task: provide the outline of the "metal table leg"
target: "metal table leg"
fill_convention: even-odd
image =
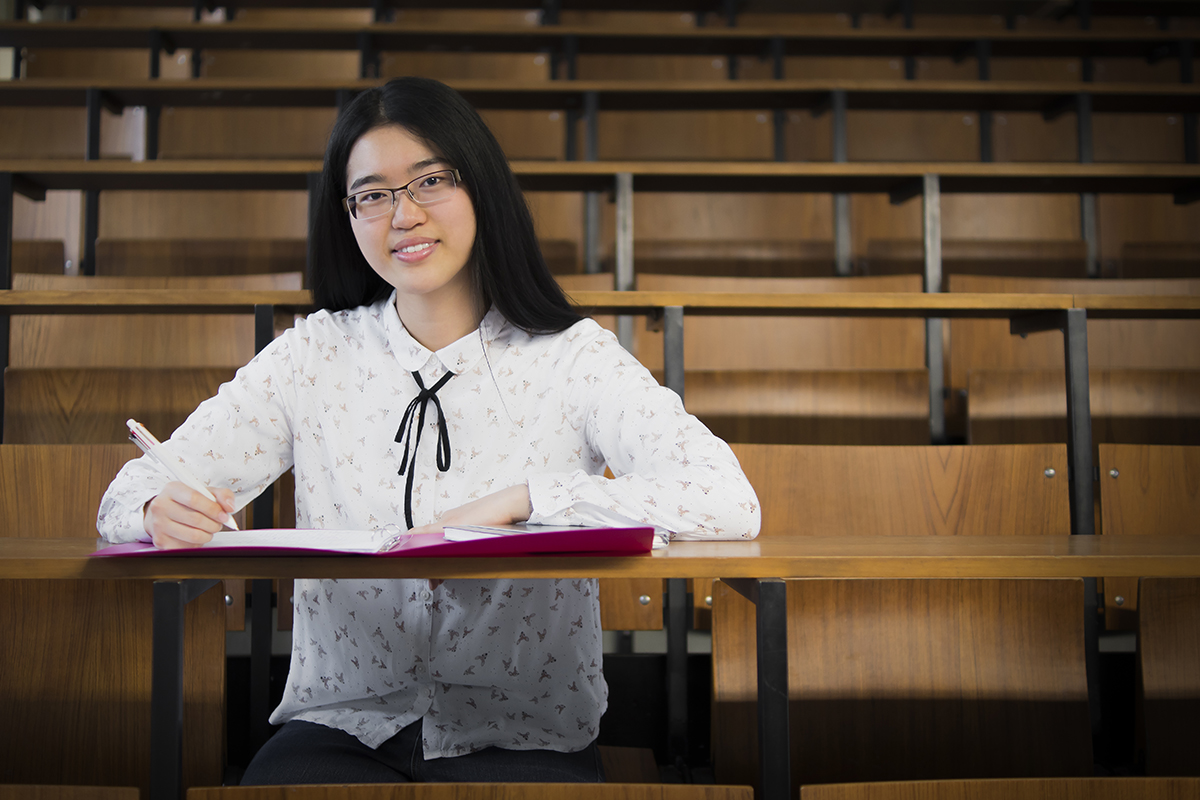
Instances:
[[[788,697],[788,669],[786,581],[775,578],[764,579],[722,579],[731,587],[756,605],[757,662],[758,692],[757,696],[760,796],[764,800],[791,800],[790,757],[790,727]]]
[[[153,638],[152,651],[150,800],[180,800],[183,796],[182,776],[183,736],[183,688],[185,609],[187,604],[218,583],[215,579],[197,579],[180,581],[155,581],[153,591]]]

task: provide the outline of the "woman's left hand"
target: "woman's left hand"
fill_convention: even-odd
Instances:
[[[502,525],[523,522],[529,519],[532,512],[530,497],[527,484],[522,483],[490,494],[481,498],[448,511],[433,523],[412,528],[409,532],[415,534],[441,533],[446,525]],[[436,588],[442,581],[438,579],[430,579],[430,589]]]

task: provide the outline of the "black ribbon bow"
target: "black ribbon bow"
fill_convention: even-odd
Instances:
[[[398,475],[407,475],[405,490],[405,520],[407,528],[414,528],[411,507],[412,490],[421,433],[424,426],[427,403],[432,400],[437,412],[438,436],[436,459],[437,468],[442,472],[448,471],[451,461],[450,445],[448,431],[441,405],[436,393],[455,373],[449,371],[430,388],[426,388],[419,373],[414,371],[412,375],[421,391],[407,407],[395,437],[395,442],[399,443],[403,440],[404,450]],[[414,422],[416,426],[415,439],[412,434]],[[411,463],[409,459],[410,442],[412,451]]]

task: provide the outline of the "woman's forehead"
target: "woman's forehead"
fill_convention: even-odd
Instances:
[[[374,128],[362,135],[351,149],[347,163],[347,182],[352,184],[372,175],[395,180],[407,176],[411,178],[445,164],[445,160],[420,138],[412,134],[404,127],[393,124]]]

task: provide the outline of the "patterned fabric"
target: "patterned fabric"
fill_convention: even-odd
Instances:
[[[557,335],[532,336],[512,326],[493,308],[477,330],[434,354],[408,335],[391,300],[338,313],[321,311],[297,322],[193,413],[164,445],[205,482],[233,489],[241,508],[292,465],[295,469],[298,528],[371,529],[403,520],[402,446],[393,441],[403,410],[419,393],[413,370],[431,387],[449,370],[457,375],[437,392],[449,423],[452,466],[446,473],[435,468],[436,416],[431,414],[414,464],[413,522],[429,524],[454,507],[523,481],[529,486],[534,524],[651,524],[673,531],[673,538],[742,539],[755,537],[760,522],[757,500],[734,456],[600,326],[588,319]],[[596,581],[564,580],[447,580],[431,591],[427,580],[296,580],[294,643],[287,688],[271,722],[300,719],[340,728],[374,748],[412,721],[422,717],[425,758],[451,756],[491,746],[576,752],[594,739],[606,702]],[[97,529],[109,541],[146,540],[141,509],[169,480],[145,457],[125,465],[102,500]],[[602,477],[606,464],[617,478]]]

